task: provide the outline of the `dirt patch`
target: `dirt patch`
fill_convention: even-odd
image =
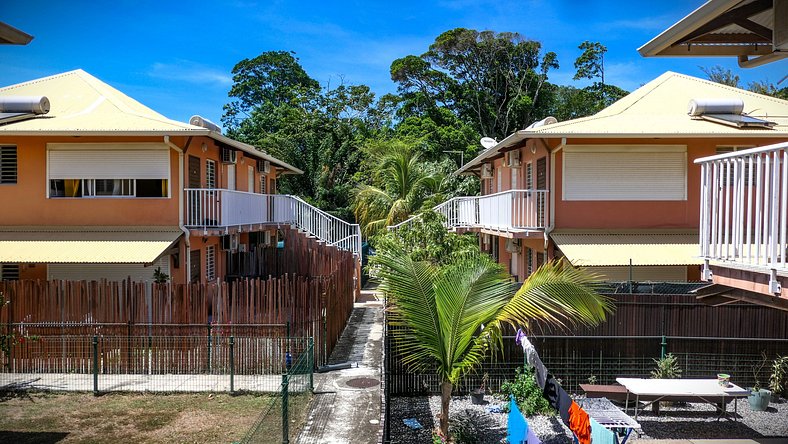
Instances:
[[[271,401],[270,395],[247,394],[238,396],[223,394],[112,394],[96,397],[89,394],[69,394],[31,393],[26,396],[0,398],[0,442],[31,443],[78,443],[82,442],[101,443],[131,442],[140,443],[226,443],[240,440],[255,421],[260,413]],[[309,397],[304,396],[302,403],[306,406]]]

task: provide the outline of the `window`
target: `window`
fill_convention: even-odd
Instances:
[[[216,189],[216,162],[212,160],[206,160],[206,188],[211,189]]]
[[[159,143],[47,143],[47,184],[50,198],[169,198],[170,156],[170,148]],[[189,172],[191,180],[192,157],[189,156]]]
[[[563,199],[567,201],[685,201],[687,197],[687,150],[685,145],[567,145],[564,149],[563,174]],[[542,169],[537,161],[536,181],[538,190],[547,183],[543,176]]]
[[[90,198],[140,197],[161,198],[168,198],[168,179],[50,179],[49,184],[49,198],[77,198],[81,197]]]
[[[533,272],[533,256],[532,249],[527,247],[525,248],[526,262],[526,273],[529,277]]]
[[[215,269],[215,262],[216,264],[215,257],[216,259],[215,252],[215,246],[211,245],[206,247],[206,281],[210,282],[216,279]]]
[[[267,179],[265,176],[261,176],[260,179],[260,193],[263,194],[267,194]]]
[[[525,175],[525,181],[524,188],[527,189],[533,189],[533,165],[530,161],[526,164]]]
[[[17,155],[17,148],[14,146],[0,146],[0,184],[17,184],[17,170],[18,166]]]
[[[254,191],[254,167],[252,166],[248,166],[247,169],[247,192],[253,193]]]
[[[753,177],[750,177],[750,158],[739,158],[737,159],[730,159],[733,161],[727,164],[728,171],[726,185],[733,185],[734,163],[738,163],[736,170],[737,174],[742,172],[741,168],[743,165],[743,177],[746,184],[751,184],[756,180],[755,173],[753,173]],[[745,150],[753,148],[755,146],[716,146],[716,154],[723,154]],[[753,157],[753,164],[755,161]]]
[[[19,280],[19,264],[0,264],[0,280]]]

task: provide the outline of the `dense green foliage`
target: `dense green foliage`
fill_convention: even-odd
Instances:
[[[788,356],[778,356],[772,364],[772,371],[769,382],[769,389],[775,394],[788,399]]]
[[[475,370],[490,355],[501,349],[503,329],[507,326],[527,326],[534,320],[560,325],[595,325],[603,321],[613,308],[610,301],[594,291],[593,276],[560,262],[550,262],[537,269],[519,288],[501,266],[477,249],[465,249],[462,242],[436,233],[424,233],[413,237],[436,237],[439,243],[442,238],[446,253],[428,252],[411,245],[411,241],[390,234],[378,246],[377,255],[370,259],[377,268],[382,290],[387,297],[393,338],[404,364],[414,370],[435,372],[441,380],[442,408],[440,427],[445,436],[448,432],[448,415],[451,393],[455,384],[466,374]],[[428,260],[414,260],[418,254],[424,254]]]
[[[501,399],[507,401],[513,396],[521,412],[526,416],[555,414],[555,410],[551,407],[543,395],[543,391],[536,382],[533,370],[517,368],[513,380],[502,383],[498,394]],[[508,402],[506,405],[508,410]]]
[[[283,175],[278,182],[279,192],[299,195],[311,203],[348,221],[358,217],[371,235],[388,223],[399,221],[457,195],[477,195],[480,186],[475,178],[452,176],[459,165],[478,154],[480,137],[487,136],[501,139],[550,114],[562,119],[588,116],[627,93],[602,81],[581,89],[549,83],[549,73],[558,67],[558,56],[518,34],[458,28],[441,33],[423,54],[406,56],[393,61],[389,70],[399,92],[378,97],[366,85],[322,85],[308,74],[291,51],[270,51],[240,62],[232,69],[233,81],[222,120],[229,136],[255,146],[304,171],[302,175]],[[603,68],[603,45],[584,41],[585,51],[576,63],[579,78],[591,78]],[[413,183],[395,183],[395,175],[404,180],[403,171],[396,172],[393,159],[403,146],[408,147]],[[360,209],[362,204],[372,204],[374,208]]]

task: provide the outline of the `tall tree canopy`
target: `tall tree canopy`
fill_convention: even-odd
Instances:
[[[362,152],[357,148],[366,140],[379,134],[388,124],[390,113],[385,108],[385,103],[376,101],[375,96],[366,85],[342,85],[332,88],[321,88],[317,81],[309,77],[291,52],[273,51],[239,62],[233,69],[233,84],[229,93],[232,101],[225,106],[222,120],[230,136],[253,145],[303,170],[303,175],[283,177],[279,185],[281,192],[299,195],[323,209],[350,220],[349,198],[353,183],[353,175],[358,171]]]
[[[552,51],[542,54],[540,42],[525,39],[518,33],[483,31],[458,28],[444,32],[438,36],[425,53],[420,56],[411,55],[394,61],[391,66],[391,77],[398,85],[403,101],[402,108],[403,114],[433,117],[434,108],[441,108],[449,111],[479,134],[500,139],[529,124],[539,114],[540,92],[547,79],[548,71],[558,67],[557,56]]]

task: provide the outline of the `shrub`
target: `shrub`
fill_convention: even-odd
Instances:
[[[653,359],[656,364],[656,368],[651,373],[652,378],[657,379],[676,379],[681,377],[682,371],[678,363],[678,358],[670,353],[669,353],[659,360]]]
[[[778,356],[772,364],[772,371],[769,382],[769,387],[772,392],[779,395],[784,398],[788,397],[788,356]]]
[[[520,367],[515,370],[515,376],[513,381],[506,381],[502,383],[498,396],[508,401],[511,395],[513,395],[522,413],[527,416],[532,416],[538,414],[555,414],[554,410],[543,396],[543,392],[536,382],[535,377],[531,369],[522,370]]]

